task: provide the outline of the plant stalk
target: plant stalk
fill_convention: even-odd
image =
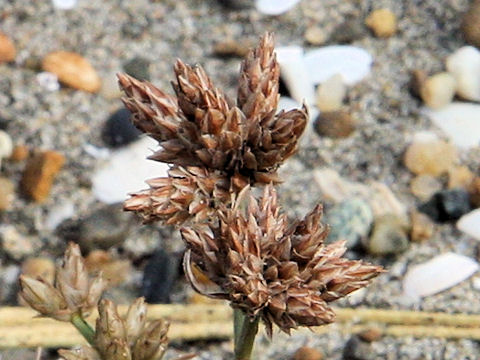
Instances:
[[[258,331],[258,326],[259,318],[257,317],[252,320],[247,316],[239,309],[234,309],[234,346],[235,360],[250,360],[253,348],[255,338]]]
[[[79,332],[88,342],[90,345],[94,346],[95,342],[94,337],[95,339],[95,332],[93,329],[85,320],[80,314],[76,313],[74,313],[71,317],[71,322],[74,326]]]

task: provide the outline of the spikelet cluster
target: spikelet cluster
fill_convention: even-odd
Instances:
[[[34,309],[44,316],[67,322],[71,320],[72,315],[77,314],[83,317],[87,317],[96,306],[107,284],[100,274],[93,278],[90,277],[87,270],[78,245],[73,243],[70,243],[65,253],[63,263],[56,271],[56,275],[55,286],[41,278],[35,279],[22,275],[20,277],[20,296]]]
[[[140,212],[147,221],[161,220],[169,224],[179,224],[192,217],[199,219],[215,209],[218,193],[239,193],[246,185],[278,183],[277,170],[279,165],[296,151],[298,139],[305,129],[308,116],[306,108],[277,112],[279,77],[279,66],[275,58],[273,34],[266,34],[256,49],[252,50],[241,65],[237,102],[230,101],[223,92],[216,88],[200,66],[192,67],[178,60],[174,67],[176,81],[172,84],[176,97],[167,94],[145,81],[140,81],[124,74],[119,74],[119,83],[126,95],[123,99],[124,104],[132,113],[133,124],[159,142],[160,148],[150,159],[173,164],[170,177],[150,180],[149,189],[132,195],[125,203],[125,209]]]
[[[59,353],[65,360],[156,360],[161,359],[166,349],[168,342],[167,336],[168,324],[163,320],[158,320],[147,322],[146,314],[147,310],[143,298],[138,298],[135,302],[130,305],[128,312],[125,318],[120,317],[116,305],[112,302],[105,299],[101,300],[98,307],[99,315],[96,324],[95,338],[94,339],[95,343],[94,347],[85,346],[72,350],[60,350]]]
[[[219,224],[203,224],[181,229],[182,235],[189,249],[185,259],[185,273],[195,289],[207,296],[229,300],[233,307],[241,309],[252,318],[261,317],[267,326],[267,330],[271,334],[273,323],[287,333],[293,328],[300,326],[316,326],[334,322],[335,315],[328,303],[342,297],[368,284],[370,280],[382,272],[380,267],[342,258],[346,250],[344,242],[338,242],[325,246],[324,241],[328,233],[328,227],[321,223],[322,210],[321,206],[317,206],[302,220],[289,225],[285,215],[280,212],[274,187],[267,185],[261,200],[256,200],[252,195],[248,200],[247,211],[240,210],[247,190],[243,191],[230,207],[224,207],[219,210]],[[209,286],[199,279],[199,275],[208,277],[213,283]]]

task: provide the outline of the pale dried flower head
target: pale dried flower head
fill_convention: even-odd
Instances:
[[[55,286],[52,285],[42,279],[33,279],[27,276],[22,275],[20,278],[20,295],[30,306],[45,316],[51,317],[61,321],[70,321],[73,314],[79,314],[87,317],[96,306],[107,284],[100,274],[93,278],[89,277],[78,244],[70,243],[65,253],[62,266],[57,268]]]
[[[268,184],[262,198],[258,201],[251,195],[248,201],[248,208],[246,212],[242,211],[241,206],[243,199],[247,194],[245,189],[230,207],[225,206],[219,210],[219,224],[202,224],[184,228],[181,231],[188,248],[184,263],[187,277],[195,289],[207,296],[229,300],[232,306],[240,309],[251,318],[261,317],[266,325],[268,333],[271,334],[273,323],[287,333],[293,328],[300,326],[316,326],[334,322],[335,315],[328,303],[345,296],[355,290],[365,286],[382,271],[381,267],[341,257],[346,250],[344,242],[338,242],[325,246],[324,241],[328,233],[328,227],[321,223],[322,209],[319,205],[303,219],[289,226],[286,216],[280,213],[274,188]],[[208,286],[198,277],[199,272],[212,281],[212,285]]]
[[[174,68],[177,80],[172,84],[177,97],[166,94],[148,82],[137,80],[125,74],[118,74],[119,82],[126,95],[123,99],[125,105],[132,113],[133,122],[138,128],[158,141],[161,149],[151,155],[151,159],[172,164],[173,168],[169,177],[149,181],[150,189],[134,194],[125,203],[125,209],[141,213],[146,221],[160,220],[170,224],[180,224],[193,217],[197,220],[215,210],[216,193],[239,193],[246,185],[275,183],[279,181],[276,172],[279,165],[296,151],[298,140],[305,128],[308,117],[307,108],[277,112],[279,77],[279,66],[275,56],[273,34],[267,33],[261,40],[259,46],[250,52],[241,67],[238,94],[236,103],[228,99],[212,82],[200,66],[192,67],[178,60]]]

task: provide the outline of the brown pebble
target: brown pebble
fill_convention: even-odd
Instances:
[[[213,53],[217,56],[226,57],[239,57],[243,58],[248,54],[250,47],[244,42],[240,42],[233,39],[228,39],[223,41],[216,43],[213,49]]]
[[[409,84],[409,87],[410,91],[415,97],[420,98],[421,96],[421,90],[424,84],[428,77],[427,73],[423,70],[416,69],[411,72],[411,76]]]
[[[323,136],[334,138],[344,138],[349,136],[355,129],[356,123],[350,113],[344,110],[337,110],[335,111],[323,112],[319,114],[314,124],[314,128],[318,135]]]
[[[123,260],[113,259],[108,252],[101,250],[94,250],[89,253],[85,260],[85,263],[88,271],[93,274],[101,272],[104,279],[108,280],[110,286],[114,286],[122,283],[126,281],[132,272],[132,266],[129,260]]]
[[[65,160],[63,155],[55,151],[47,151],[43,152],[39,152],[30,158],[27,163],[22,177],[21,186],[24,193],[35,201],[40,202],[44,201],[48,196],[54,179],[64,164]]]
[[[16,56],[16,49],[14,44],[9,37],[5,34],[1,32],[0,33],[0,63],[14,61]]]
[[[442,189],[442,184],[437,178],[430,175],[419,175],[411,180],[410,185],[410,192],[418,198],[423,201],[425,201],[432,197],[432,195]]]
[[[395,14],[391,10],[387,9],[379,9],[375,10],[366,18],[365,23],[373,32],[376,37],[386,38],[394,35],[397,29],[397,20]]]
[[[448,189],[457,188],[464,188],[464,189],[468,188],[473,180],[474,175],[467,166],[455,166],[448,170]]]
[[[296,351],[293,357],[293,360],[322,360],[323,358],[323,354],[318,350],[314,348],[303,346]]]
[[[88,61],[80,55],[76,53],[63,51],[59,51],[48,54],[42,61],[42,69],[55,74],[62,83],[70,87],[81,90],[94,93],[99,91],[101,87],[101,81],[96,71]]]
[[[475,0],[471,3],[470,7],[463,17],[461,28],[461,30],[466,41],[466,42],[479,48],[480,48],[480,0]]]
[[[362,340],[370,343],[379,340],[383,335],[382,330],[376,327],[371,327],[369,328],[364,330],[359,333],[358,335],[360,338]]]
[[[476,176],[471,183],[468,188],[468,191],[470,195],[470,201],[474,208],[480,208],[480,176]]]
[[[37,278],[40,277],[53,285],[55,274],[55,264],[51,259],[43,257],[36,257],[34,258],[29,258],[23,262],[22,267],[22,274],[26,275],[33,278]]]
[[[324,31],[321,27],[317,26],[312,26],[307,28],[305,32],[304,37],[307,42],[312,45],[320,45],[324,44],[326,40],[326,36]]]
[[[411,217],[411,227],[410,238],[412,242],[421,242],[427,240],[431,238],[434,232],[435,228],[434,224],[428,216],[422,213],[416,211],[412,211],[410,215]]]
[[[15,198],[15,187],[13,182],[9,179],[4,177],[0,177],[0,211],[9,210],[11,207]]]
[[[19,145],[15,146],[9,159],[15,162],[19,162],[25,160],[29,155],[29,148],[25,145]]]

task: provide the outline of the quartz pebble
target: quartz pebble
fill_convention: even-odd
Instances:
[[[462,216],[457,222],[456,226],[459,230],[468,235],[479,241],[480,241],[480,209],[476,209]]]
[[[321,112],[327,112],[339,110],[342,104],[344,98],[346,94],[346,87],[343,81],[342,75],[336,74],[328,79],[318,87],[316,97],[316,104],[318,108]]]
[[[430,175],[419,175],[411,180],[410,185],[410,189],[413,195],[419,199],[425,201],[429,199],[434,194],[442,189],[442,185],[440,181],[436,178]]]
[[[479,48],[480,48],[480,0],[473,0],[470,7],[464,15],[462,20],[462,24],[461,29],[466,42]]]
[[[95,171],[92,177],[92,190],[96,198],[101,201],[108,204],[117,203],[125,200],[130,192],[146,188],[145,179],[167,176],[169,166],[166,164],[146,159],[146,157],[152,154],[152,149],[158,148],[158,142],[148,137],[146,137],[112,152],[107,163],[101,164]]]
[[[480,117],[480,105],[467,103],[454,102],[438,110],[426,110],[425,112],[435,125],[439,127],[451,140],[455,145],[466,150],[472,147],[478,147],[480,144],[480,121],[478,120]]]
[[[420,90],[420,94],[422,99],[427,106],[434,109],[438,109],[443,107],[451,102],[454,96],[456,88],[456,82],[454,76],[446,72],[442,72],[429,77],[425,80],[421,86]]]
[[[54,7],[62,10],[66,10],[73,9],[77,4],[77,0],[52,0]]]
[[[311,347],[303,346],[296,351],[293,356],[293,360],[321,360],[323,359],[323,355],[320,351],[316,349]]]
[[[9,37],[5,34],[1,32],[0,33],[0,63],[14,61],[16,56],[16,49],[14,44]]]
[[[439,139],[433,139],[424,141],[414,140],[408,147],[404,156],[404,164],[412,173],[419,175],[427,175],[438,176],[448,171],[453,165],[457,159],[457,153],[455,147],[451,144]]]
[[[338,240],[347,240],[346,246],[350,249],[354,248],[359,244],[360,240],[368,234],[373,220],[373,213],[368,203],[359,198],[351,198],[336,205],[326,212],[326,223],[330,224],[331,229],[326,242],[331,243]]]
[[[44,281],[45,280],[51,284],[53,284],[55,276],[55,263],[51,259],[44,257],[35,257],[26,259],[22,264],[22,274],[26,275],[33,278],[41,277]]]
[[[288,11],[296,5],[300,0],[256,0],[256,7],[259,12],[268,15],[279,15]]]
[[[356,126],[356,122],[349,112],[344,110],[334,110],[336,111],[321,112],[315,120],[314,124],[314,128],[316,132],[319,136],[323,136],[333,138],[343,138],[347,137],[352,134],[355,130]]]
[[[4,177],[0,177],[0,211],[2,211],[9,210],[11,207],[15,198],[15,186],[13,182],[9,179]]]
[[[424,214],[417,211],[412,211],[410,219],[411,221],[411,226],[410,237],[411,241],[416,242],[421,242],[427,240],[431,238],[434,232],[435,226],[433,222],[431,221],[429,217]]]
[[[312,45],[322,45],[324,44],[326,40],[326,36],[324,31],[321,27],[317,26],[312,26],[307,28],[305,32],[304,37],[307,42]]]
[[[42,70],[55,74],[61,82],[68,86],[76,89],[94,93],[99,91],[101,87],[101,81],[97,73],[90,63],[78,53],[63,51],[49,53],[42,61]]]
[[[372,30],[376,37],[386,38],[390,37],[396,33],[397,27],[397,20],[395,14],[391,10],[387,9],[379,9],[374,11],[365,19],[365,24]]]
[[[474,175],[467,166],[456,166],[449,169],[448,174],[448,189],[457,188],[468,188],[474,179]]]
[[[366,242],[366,248],[370,254],[379,255],[392,255],[401,253],[408,249],[409,243],[407,232],[408,228],[403,219],[393,215],[385,215],[375,220],[371,236]]]
[[[36,76],[36,80],[38,84],[39,84],[41,88],[49,92],[54,92],[59,90],[60,88],[60,84],[57,75],[50,72],[45,71],[37,73]]]
[[[474,274],[479,268],[478,263],[472,259],[465,256],[449,252],[438,256],[424,263],[412,266],[408,270],[403,280],[403,290],[406,295],[414,298],[430,296],[450,288],[465,280]]]
[[[21,186],[24,193],[36,202],[42,202],[47,198],[54,180],[60,170],[64,166],[65,159],[63,155],[55,151],[49,151],[37,152],[27,162],[21,181]]]
[[[464,46],[446,58],[446,68],[454,77],[456,81],[456,93],[461,97],[467,100],[474,101],[480,101],[480,51],[472,46]]]

